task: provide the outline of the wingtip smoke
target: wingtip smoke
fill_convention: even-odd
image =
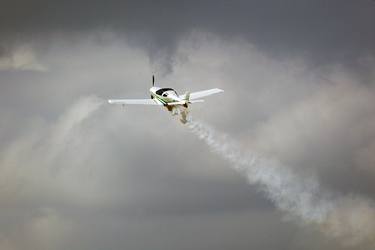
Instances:
[[[288,168],[284,166],[275,160],[263,158],[253,153],[244,153],[239,144],[220,133],[208,125],[198,121],[190,119],[187,124],[189,129],[210,147],[211,150],[231,163],[232,168],[246,176],[250,184],[257,185],[259,188],[275,205],[279,209],[298,219],[306,224],[314,225],[326,235],[338,239],[342,244],[351,246],[364,245],[375,246],[375,206],[373,201],[366,198],[354,195],[350,196],[340,196],[322,188],[315,177],[304,179],[294,173]]]

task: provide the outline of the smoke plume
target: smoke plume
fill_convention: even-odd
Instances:
[[[77,131],[80,125],[102,105],[103,101],[98,98],[93,96],[81,98],[73,105],[54,123],[40,123],[32,130],[33,132],[14,141],[4,152],[0,152],[0,170],[2,174],[0,177],[0,182],[5,183],[9,189],[19,190],[23,183],[33,181],[38,182],[39,186],[44,182],[50,182],[53,176],[59,169],[66,168],[82,158],[82,152],[78,157],[76,151],[76,147],[83,147],[78,143],[81,139]],[[0,198],[10,191],[2,189],[0,192]],[[56,183],[56,179],[52,180]]]
[[[192,120],[188,122],[189,129],[210,147],[211,150],[231,163],[233,168],[242,174],[246,176],[250,184],[257,185],[260,189],[275,205],[279,209],[285,212],[293,218],[297,219],[301,219],[304,224],[310,224],[315,226],[328,236],[336,238],[345,245],[366,245],[373,246],[375,242],[375,207],[373,201],[357,195],[345,196],[341,196],[323,189],[315,177],[303,178],[295,174],[288,168],[284,166],[276,160],[263,158],[251,152],[244,152],[239,144],[214,129],[208,125],[198,121]]]

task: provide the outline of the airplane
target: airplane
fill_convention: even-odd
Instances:
[[[219,93],[224,92],[222,89],[216,88],[195,92],[187,92],[182,95],[178,95],[174,89],[165,87],[164,88],[155,86],[155,78],[153,74],[152,79],[152,86],[149,90],[151,95],[151,99],[109,99],[108,102],[110,104],[119,104],[123,106],[128,105],[154,105],[163,106],[174,115],[182,114],[180,120],[184,125],[187,121],[189,111],[188,108],[190,104],[204,102],[204,100],[200,98]]]

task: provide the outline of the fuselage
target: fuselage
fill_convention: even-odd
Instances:
[[[180,98],[175,90],[171,88],[167,88],[155,87],[155,86],[151,88],[150,89],[151,98],[162,104],[166,106],[168,103],[179,102],[183,100]]]

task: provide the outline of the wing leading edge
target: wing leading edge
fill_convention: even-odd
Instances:
[[[130,105],[161,105],[161,104],[157,102],[153,99],[111,99],[107,101],[109,102],[107,103],[113,104]]]
[[[190,95],[189,99],[192,100],[204,97],[215,94],[219,93],[224,92],[223,90],[218,88],[214,88],[214,89],[205,90],[196,92],[191,92]],[[185,94],[178,96],[182,99],[186,99],[186,94]]]

